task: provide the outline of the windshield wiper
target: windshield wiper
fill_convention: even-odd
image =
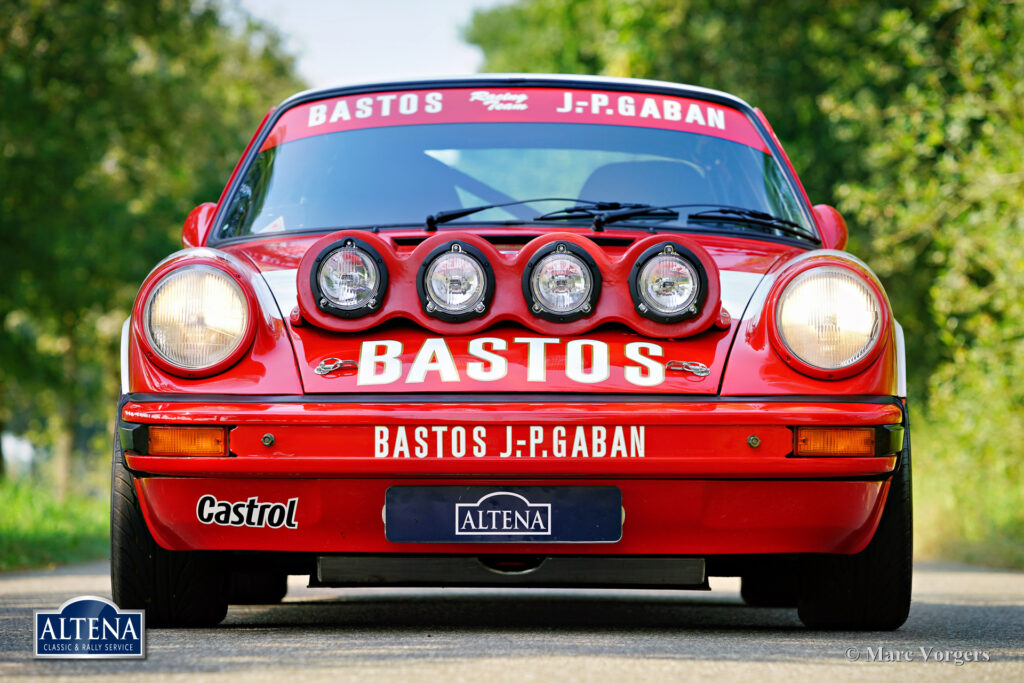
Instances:
[[[646,216],[671,220],[679,218],[679,208],[688,207],[713,206],[713,208],[689,214],[686,221],[736,220],[752,225],[776,229],[785,233],[820,243],[820,240],[798,223],[757,210],[725,205],[718,206],[704,203],[690,203],[656,206],[644,204],[617,203],[613,202],[595,203],[590,206],[577,206],[563,209],[536,217],[534,221],[547,220],[563,220],[584,217],[593,218],[592,229],[596,232],[602,231],[606,225],[636,217]],[[649,226],[648,230],[653,230],[655,226]]]
[[[726,205],[718,205],[703,203],[689,203],[657,206],[641,203],[604,202],[562,197],[542,197],[442,211],[426,217],[426,227],[428,231],[436,230],[437,225],[489,209],[547,201],[571,202],[575,205],[533,217],[533,221],[571,220],[581,218],[592,219],[592,231],[601,232],[606,225],[638,217],[648,217],[669,220],[679,219],[679,208],[708,206],[712,208],[687,214],[687,222],[732,220],[755,226],[773,229],[820,244],[820,240],[799,223],[758,210]]]
[[[576,206],[548,213],[534,218],[535,221],[550,220],[564,220],[582,217],[592,218],[592,229],[596,232],[602,231],[605,225],[635,217],[644,216],[657,217],[667,219],[674,219],[679,217],[679,213],[670,207],[658,207],[640,203],[598,202],[593,202],[591,206]],[[584,200],[575,200],[579,202]]]
[[[687,220],[692,221],[738,220],[751,225],[775,229],[785,233],[820,243],[819,239],[798,223],[758,210],[723,206],[689,214]]]
[[[426,217],[426,231],[434,231],[439,224],[446,223],[469,215],[491,209],[538,202],[553,201],[571,202],[575,204],[583,203],[594,205],[599,205],[599,203],[575,198],[557,197],[543,197],[498,203],[440,211]]]

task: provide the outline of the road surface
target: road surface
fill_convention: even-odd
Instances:
[[[462,681],[655,680],[699,678],[704,681],[817,679],[823,681],[920,678],[943,680],[968,676],[988,680],[1024,681],[1024,572],[994,571],[956,565],[919,565],[915,577],[915,601],[907,625],[893,633],[816,633],[802,628],[793,610],[752,608],[742,605],[736,579],[712,579],[712,592],[691,592],[477,589],[309,589],[299,577],[292,577],[285,604],[271,607],[232,607],[221,628],[148,631],[147,660],[37,660],[32,657],[32,610],[57,608],[70,597],[91,594],[109,598],[108,564],[96,563],[47,571],[0,574],[0,678],[96,676],[130,678],[144,672],[164,679],[199,673],[204,679],[303,680],[310,678]]]

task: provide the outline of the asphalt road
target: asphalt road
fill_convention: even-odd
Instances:
[[[749,608],[740,602],[737,579],[712,579],[712,592],[689,592],[478,589],[310,589],[294,576],[284,605],[269,607],[232,607],[219,629],[149,630],[146,661],[92,660],[35,660],[32,656],[32,609],[56,609],[68,598],[88,594],[110,597],[106,562],[52,570],[0,575],[0,677],[133,677],[142,672],[169,679],[195,673],[207,678],[281,679],[332,678],[474,681],[515,680],[655,680],[693,678],[704,680],[836,680],[894,678],[1024,680],[1024,572],[993,571],[954,565],[921,565],[915,575],[915,601],[907,625],[893,633],[815,633],[802,628],[793,610]],[[986,660],[955,663],[959,657]]]

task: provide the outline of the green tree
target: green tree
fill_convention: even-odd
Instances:
[[[179,243],[180,225],[193,204],[217,197],[223,182],[267,105],[300,86],[274,32],[247,19],[229,25],[214,2],[133,2],[129,0],[29,1],[1,0],[0,5],[0,74],[4,103],[0,126],[0,233],[5,247],[0,251],[0,398],[5,406],[0,419],[15,417],[55,449],[58,491],[67,490],[72,452],[91,452],[90,439],[107,431],[117,390],[117,341],[136,289],[145,272]]]
[[[821,107],[836,123],[838,135],[851,128],[871,141],[862,152],[868,174],[862,180],[836,186],[842,208],[869,229],[874,265],[892,282],[910,281],[912,292],[922,288],[923,313],[933,324],[939,361],[930,375],[927,420],[918,443],[935,456],[926,471],[940,508],[941,522],[930,539],[939,545],[950,538],[960,539],[958,550],[967,559],[992,557],[1005,562],[1024,564],[1024,485],[1024,306],[1019,293],[1024,290],[1024,131],[1024,53],[1024,5],[1017,3],[975,3],[940,1],[932,3],[924,19],[899,8],[886,13],[872,40],[899,55],[889,65],[872,65],[873,70],[885,68],[899,91],[886,98],[861,90],[856,98],[825,97]]]
[[[1024,312],[1018,292],[1024,287],[1024,181],[1020,161],[1024,156],[1024,5],[1018,2],[973,3],[962,0],[929,0],[905,3],[841,0],[768,3],[751,0],[525,0],[476,13],[465,35],[485,51],[485,70],[596,73],[687,82],[731,91],[764,109],[796,165],[812,199],[837,204],[850,223],[853,249],[866,257],[881,275],[908,341],[910,400],[917,419],[918,485],[932,520],[940,519],[949,539],[960,539],[963,557],[980,547],[993,560],[1024,565],[1024,489],[1021,485],[1024,440]]]
[[[821,102],[869,95],[882,99],[898,94],[901,85],[888,68],[900,59],[899,46],[875,40],[892,3],[869,0],[793,0],[783,3],[741,0],[528,0],[476,13],[466,32],[467,39],[485,50],[485,71],[519,71],[597,74],[656,79],[700,85],[732,92],[764,110],[798,170],[813,202],[837,203],[836,187],[867,176],[862,150],[871,142],[868,129],[849,125],[840,128]],[[910,378],[916,397],[926,393],[929,377],[939,358],[935,346],[925,341],[934,337],[934,325],[920,305],[932,278],[928,274],[916,277],[910,289],[901,281],[893,302],[911,345],[910,354],[918,361]],[[850,219],[852,249],[862,252],[869,229],[852,215]],[[924,2],[901,3],[911,16],[928,13]]]

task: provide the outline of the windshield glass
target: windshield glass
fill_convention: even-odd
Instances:
[[[428,215],[468,207],[550,197],[563,198],[490,209],[451,221],[448,225],[529,221],[543,213],[570,207],[578,201],[650,204],[654,206],[693,204],[696,210],[721,205],[758,210],[809,227],[807,219],[789,182],[742,114],[731,109],[719,119],[706,107],[700,122],[688,115],[683,98],[658,97],[658,109],[645,109],[646,100],[637,94],[604,96],[597,107],[577,91],[575,102],[585,102],[586,110],[578,113],[571,92],[553,93],[549,116],[512,109],[480,110],[430,119],[420,101],[405,121],[398,117],[401,98],[396,101],[385,126],[380,98],[363,97],[377,107],[360,120],[357,100],[338,98],[323,105],[311,104],[290,119],[282,117],[234,192],[219,233],[222,238],[289,231],[326,231],[340,228],[423,224]],[[688,209],[680,209],[678,218],[636,216],[625,223],[679,227],[687,225]],[[622,97],[632,101],[633,118],[623,124]],[[553,115],[561,108],[568,116],[564,122]],[[646,110],[651,121],[636,120]],[[507,98],[509,106],[526,103]],[[728,122],[735,131],[722,133]]]

